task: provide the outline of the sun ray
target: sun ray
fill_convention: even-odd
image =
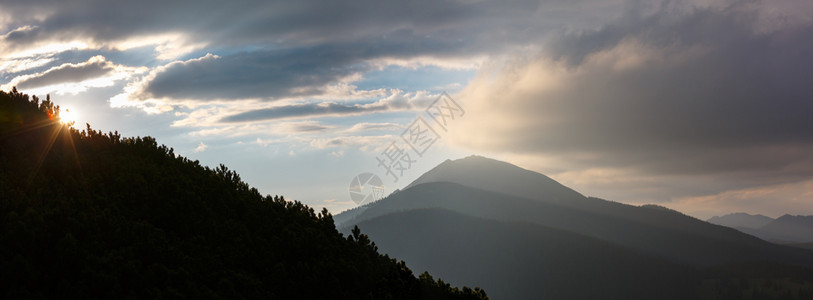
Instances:
[[[50,121],[52,128],[49,137],[45,145],[37,157],[37,161],[35,167],[33,171],[26,182],[26,188],[30,187],[34,179],[38,173],[45,159],[48,155],[61,130],[64,126]]]
[[[52,120],[44,119],[27,125],[12,129],[5,133],[4,138],[34,130],[48,126],[54,125]]]
[[[67,142],[69,145],[73,160],[76,165],[77,169],[76,175],[80,176],[79,177],[79,182],[81,182],[83,190],[86,192],[88,191],[86,182],[84,180],[84,175],[81,163],[75,146],[73,132],[74,129],[62,127],[66,130],[61,130],[63,133],[63,139],[67,139]]]

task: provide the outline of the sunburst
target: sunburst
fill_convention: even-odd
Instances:
[[[64,111],[60,112],[59,117],[61,123],[68,125],[73,125],[77,121],[78,115],[75,109],[66,108]]]

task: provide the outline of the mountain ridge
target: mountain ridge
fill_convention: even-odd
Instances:
[[[546,228],[573,238],[584,237],[600,241],[609,247],[635,255],[643,262],[647,257],[693,268],[698,271],[689,276],[695,282],[698,293],[685,298],[725,291],[741,293],[741,286],[724,284],[707,287],[706,282],[720,282],[721,278],[742,278],[753,281],[753,268],[783,270],[767,274],[803,274],[801,279],[813,283],[813,275],[803,275],[813,267],[813,252],[805,249],[772,244],[729,227],[712,224],[657,205],[634,206],[581,195],[543,175],[505,163],[474,156],[458,160],[447,160],[420,177],[405,188],[378,201],[336,215],[340,230],[346,232],[354,225],[358,225],[377,239],[380,249],[410,258],[409,263],[419,268],[432,267],[442,276],[457,280],[498,270],[498,266],[487,265],[464,274],[457,272],[455,266],[436,266],[439,258],[478,257],[476,252],[484,246],[459,247],[457,238],[450,237],[448,241],[416,221],[426,217],[422,212],[437,210],[452,212],[459,217],[450,217],[446,223],[440,218],[429,218],[437,232],[449,228],[458,228],[460,235],[475,237],[477,233],[465,231],[457,221],[479,228],[486,225],[502,228],[508,224],[523,224],[523,228]],[[498,280],[485,275],[478,278],[480,284],[494,290],[493,296],[506,298]],[[537,261],[542,268],[565,277],[570,276],[566,267],[550,262]],[[545,243],[550,235],[527,235],[527,240],[518,239],[515,243]],[[787,290],[793,288],[779,278],[766,279]],[[512,250],[518,260],[536,261],[519,250]],[[404,251],[423,251],[414,247],[430,247],[436,250],[418,255]],[[593,271],[611,277],[612,271],[596,267]],[[590,251],[601,252],[604,246],[579,244],[584,247],[594,247]],[[576,247],[565,252],[580,253],[587,250]],[[497,236],[478,236],[477,239],[501,239]],[[413,246],[402,244],[401,238],[410,240]],[[622,293],[609,298],[630,298]],[[535,297],[524,295],[510,298],[522,299]],[[526,292],[535,293],[533,287],[526,287]],[[411,231],[424,228],[421,235]],[[531,186],[517,188],[518,183]]]
[[[743,213],[736,213],[723,216],[710,218],[709,222],[733,228],[768,241],[780,244],[804,244],[813,242],[813,216],[794,215],[786,214],[774,219],[759,215],[751,215]]]
[[[412,210],[395,212],[363,221],[357,225],[374,239],[382,250],[404,258],[410,268],[439,274],[452,283],[465,285],[476,284],[488,290],[493,297],[503,299],[588,298],[619,299],[646,299],[654,297],[660,299],[686,299],[694,296],[691,287],[697,283],[694,268],[653,256],[645,255],[602,240],[528,222],[510,222],[476,217],[442,208],[422,208]],[[625,270],[610,277],[597,270]]]
[[[448,159],[420,176],[401,190],[405,190],[421,183],[441,181],[453,182],[463,185],[499,192],[505,194],[533,199],[544,197],[547,202],[565,203],[569,201],[586,199],[587,197],[543,174],[522,168],[509,163],[476,155],[472,155],[461,159],[453,160]],[[485,175],[484,170],[488,170],[490,172]]]
[[[593,210],[586,210],[502,194],[497,192],[474,188],[450,182],[427,182],[410,188],[368,205],[354,219],[343,222],[338,228],[346,230],[354,224],[391,213],[426,208],[442,208],[481,218],[503,221],[515,221],[528,222],[565,230],[598,238],[637,249],[645,253],[661,255],[689,263],[701,265],[723,262],[748,253],[753,253],[754,257],[761,257],[761,248],[772,248],[776,245],[765,243],[757,238],[727,227],[712,225],[674,211],[641,207],[632,207],[647,215],[634,219],[621,218],[614,214],[601,214]],[[746,249],[709,252],[704,255],[687,255],[702,250],[696,247],[680,247],[685,236],[693,236],[693,245],[737,243]],[[651,239],[646,241],[639,238],[640,233]],[[813,266],[813,256],[809,262]]]
[[[776,219],[759,214],[754,215],[742,212],[734,213],[721,216],[715,216],[707,220],[707,222],[719,225],[735,228],[743,228],[754,229],[762,227],[775,220]]]

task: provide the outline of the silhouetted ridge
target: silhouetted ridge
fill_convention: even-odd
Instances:
[[[356,228],[345,237],[337,231],[331,215],[324,209],[318,213],[303,204],[276,196],[264,196],[241,180],[239,175],[222,165],[213,169],[178,155],[149,137],[123,138],[117,133],[102,133],[88,128],[81,132],[59,123],[59,109],[49,100],[42,101],[14,91],[0,94],[0,256],[0,299],[58,298],[79,299],[159,298],[358,299],[487,299],[481,289],[458,289],[425,273],[416,278],[404,262],[379,254],[376,245]]]
[[[731,228],[708,223],[668,208],[656,205],[636,206],[584,196],[541,174],[487,158],[474,156],[456,160],[447,160],[420,177],[401,191],[376,202],[341,213],[335,217],[343,233],[358,225],[376,239],[382,252],[406,258],[409,266],[417,270],[428,270],[456,284],[474,284],[487,288],[493,297],[503,299],[572,298],[632,299],[661,299],[669,297],[681,299],[706,298],[714,299],[763,298],[769,295],[803,299],[813,294],[813,252],[803,249],[806,245],[791,247],[773,244]],[[627,261],[620,264],[594,262],[597,257],[616,262]]]

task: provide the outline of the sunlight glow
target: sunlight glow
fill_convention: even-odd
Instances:
[[[60,118],[60,122],[64,124],[68,124],[72,122],[75,123],[77,119],[78,115],[75,110],[68,109],[64,109],[66,110],[60,112],[59,116]]]
[[[51,43],[45,42],[39,43],[35,46],[13,54],[8,56],[12,58],[17,58],[36,57],[44,55],[51,55],[71,50],[84,50],[90,48],[90,45],[84,42],[80,41],[74,41],[66,43]]]

